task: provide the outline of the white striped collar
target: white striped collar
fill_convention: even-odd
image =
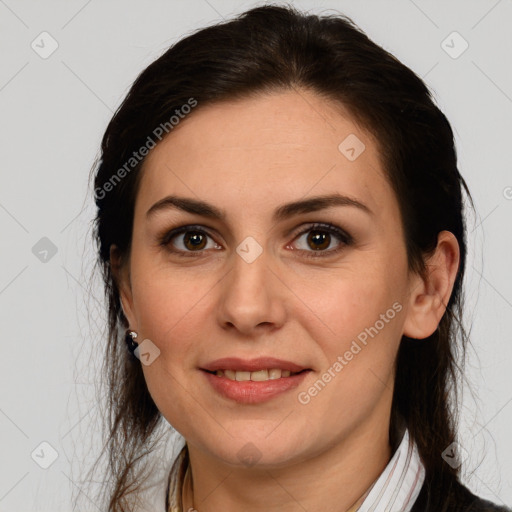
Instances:
[[[357,508],[357,512],[410,512],[419,494],[425,478],[425,469],[418,452],[416,444],[410,439],[409,432],[405,429],[402,441],[384,470],[371,487],[362,504]]]

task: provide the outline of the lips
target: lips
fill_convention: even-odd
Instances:
[[[219,376],[215,373],[210,372],[202,369],[202,373],[214,392],[226,399],[236,402],[240,404],[250,405],[260,404],[286,394],[301,384],[311,371],[305,370],[287,377],[282,377],[277,379],[258,381],[243,381],[233,380],[223,375]]]
[[[232,357],[222,358],[211,362],[201,367],[201,369],[214,373],[218,370],[224,371],[229,370],[236,372],[258,372],[264,370],[278,369],[282,371],[288,371],[292,374],[301,372],[310,368],[292,362],[271,357],[261,357],[254,359],[248,360]]]
[[[230,357],[216,360],[204,365],[200,369],[213,390],[223,397],[241,404],[259,404],[275,398],[290,391],[300,385],[312,369],[293,362],[271,357],[260,357],[255,359],[245,360],[240,358]]]

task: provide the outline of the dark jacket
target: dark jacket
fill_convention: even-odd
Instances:
[[[438,493],[440,492],[429,492],[428,485],[424,484],[414,505],[410,512],[512,512],[512,509],[504,506],[500,506],[480,498],[475,495],[465,486],[457,482],[452,486],[448,492]]]

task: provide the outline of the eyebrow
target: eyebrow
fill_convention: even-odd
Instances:
[[[282,221],[298,214],[313,212],[337,206],[349,206],[354,207],[370,215],[374,214],[368,206],[354,198],[339,194],[315,196],[308,199],[293,202],[282,205],[275,210],[273,216],[273,221]],[[175,209],[217,220],[226,220],[226,212],[204,201],[191,198],[181,197],[173,195],[169,195],[158,201],[150,207],[146,214],[147,218],[151,217],[158,212],[170,209]]]

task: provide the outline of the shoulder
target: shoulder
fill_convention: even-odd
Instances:
[[[512,508],[496,504],[481,498],[472,493],[467,487],[459,482],[455,482],[451,487],[448,492],[437,490],[424,485],[411,511],[412,512],[512,512]]]

